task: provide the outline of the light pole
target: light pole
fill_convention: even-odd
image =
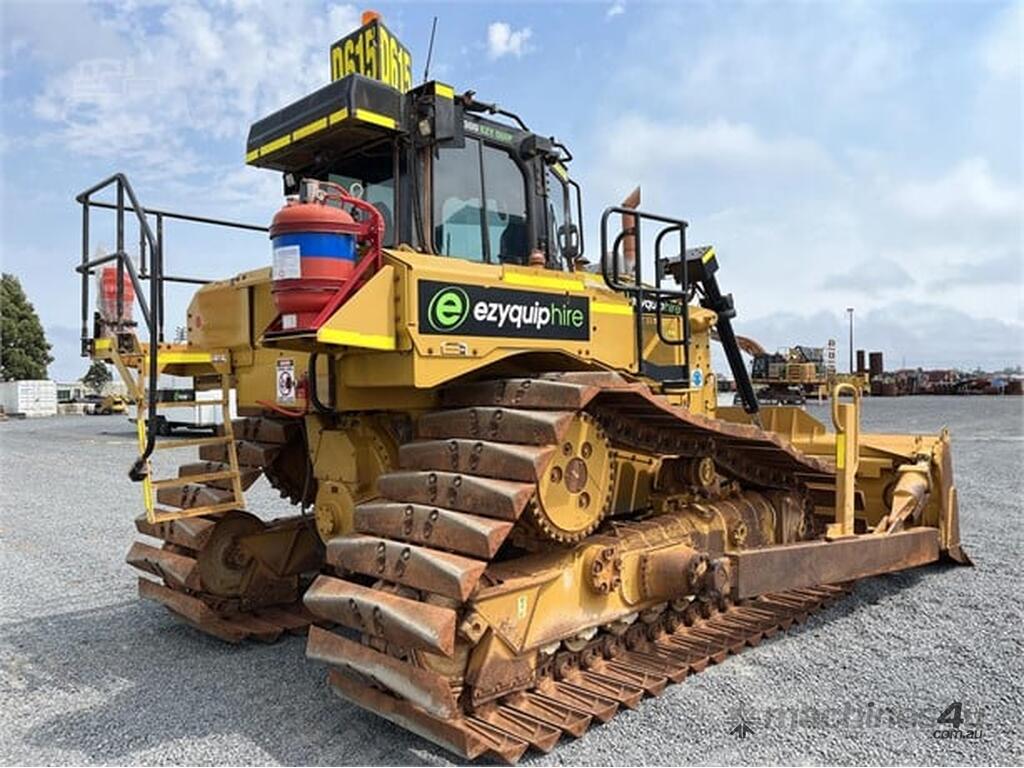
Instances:
[[[847,310],[849,321],[849,371],[851,375],[855,373],[854,368],[854,332],[853,328],[854,318],[854,307],[847,307],[846,312]]]

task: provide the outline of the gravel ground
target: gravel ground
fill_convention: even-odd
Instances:
[[[134,433],[123,417],[67,417],[0,424],[0,761],[4,764],[450,764],[449,754],[333,696],[325,684],[323,669],[304,660],[301,637],[269,645],[228,646],[179,624],[157,605],[136,600],[133,573],[122,561],[134,533],[131,521],[139,504],[138,490],[125,476],[134,454]],[[1024,484],[1024,400],[980,397],[879,399],[865,401],[864,429],[933,432],[946,423],[953,430],[964,544],[978,566],[972,569],[938,566],[861,582],[850,598],[796,629],[688,680],[547,755],[528,753],[526,764],[1022,764],[1022,644],[1021,569]],[[936,738],[937,718],[953,702],[961,702],[966,721],[983,723],[979,740]],[[263,481],[249,495],[257,510],[271,514],[276,498]],[[743,717],[753,732],[741,739],[733,731]]]

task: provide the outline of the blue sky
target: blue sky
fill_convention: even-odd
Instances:
[[[858,346],[885,351],[889,365],[995,367],[1024,362],[1022,106],[1023,6],[1009,3],[626,3],[375,3],[386,23],[413,52],[415,77],[421,77],[432,16],[440,17],[432,75],[520,113],[540,133],[557,135],[574,150],[573,174],[583,182],[590,243],[601,211],[641,183],[646,208],[689,219],[691,242],[715,243],[722,266],[720,281],[737,298],[737,329],[772,348],[792,343],[821,344],[835,336],[845,361],[845,306],[856,307]],[[320,2],[7,2],[0,4],[2,32],[1,258],[3,270],[18,275],[40,313],[57,357],[51,376],[75,379],[87,366],[78,356],[78,287],[71,270],[79,252],[80,216],[73,195],[116,169],[129,173],[144,204],[265,224],[281,202],[277,174],[245,168],[242,158],[249,123],[328,82],[330,43],[357,25],[360,6]],[[166,258],[175,272],[220,277],[269,262],[269,247],[260,235],[207,233],[189,226],[169,227]],[[182,324],[187,291],[172,295],[168,325]],[[110,248],[114,231],[108,226],[93,241]]]

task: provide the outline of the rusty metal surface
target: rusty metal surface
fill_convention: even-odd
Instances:
[[[497,406],[509,408],[526,408],[552,410],[573,410],[583,408],[598,391],[597,385],[531,378],[520,378],[459,384],[448,387],[442,392],[441,401],[446,408],[481,406]]]
[[[512,444],[480,440],[450,439],[419,441],[402,445],[399,451],[400,466],[408,469],[429,470],[446,470],[454,472],[471,473],[479,476],[529,482],[536,482],[538,474],[550,459],[555,450],[553,446],[539,446]]]
[[[375,535],[451,551],[483,559],[489,559],[494,556],[512,529],[513,523],[447,509],[420,504],[393,502],[371,502],[357,506],[354,517],[355,530],[360,533]]]
[[[156,495],[158,503],[183,509],[212,506],[223,504],[233,499],[233,492],[198,484],[188,483],[179,487],[165,487],[158,490]]]
[[[581,737],[592,722],[607,722],[621,707],[638,708],[644,696],[658,696],[669,682],[677,682],[758,643],[761,639],[803,621],[812,613],[835,602],[847,592],[846,586],[821,586],[759,597],[694,620],[691,626],[681,625],[652,639],[639,636],[635,648],[610,658],[599,654],[586,663],[566,664],[562,675],[540,677],[530,690],[513,693],[474,712],[440,715],[377,688],[374,683],[355,679],[334,668],[329,673],[329,682],[341,696],[470,760],[488,754],[511,764],[519,760],[530,746],[545,752],[553,747],[562,733]],[[393,692],[424,671],[349,641],[333,644],[330,633],[313,629],[310,642],[318,644],[315,657],[353,670]],[[428,697],[444,681],[437,677],[428,678],[427,691],[417,689],[415,696]],[[405,674],[397,679],[386,679],[393,669]],[[349,663],[347,654],[357,655],[360,660]]]
[[[327,562],[337,566],[378,578],[460,600],[465,600],[475,587],[486,567],[486,562],[428,548],[391,541],[385,538],[356,534],[333,538],[327,545]]]
[[[772,541],[796,541],[812,532],[806,494],[793,492],[810,481],[825,488],[835,481],[833,465],[795,450],[789,442],[753,426],[698,417],[616,373],[572,374],[461,385],[442,392],[443,408],[419,417],[418,440],[399,449],[399,466],[378,478],[380,498],[356,505],[356,533],[330,540],[327,554],[331,564],[378,580],[372,588],[346,581],[324,602],[326,615],[358,630],[395,675],[432,669],[460,695],[456,717],[436,718],[401,697],[402,678],[368,680],[333,671],[330,679],[345,696],[468,757],[483,753],[515,761],[529,747],[548,750],[563,732],[576,735],[664,688],[800,622],[843,592],[820,584],[892,569],[921,557],[915,553],[845,558],[860,568],[812,571],[783,585],[767,584],[757,598],[733,607],[726,595],[733,575],[722,549],[740,549],[742,554],[774,551]],[[679,488],[659,489],[651,499],[655,514],[642,520],[612,517],[587,541],[636,564],[635,595],[622,598],[639,612],[609,624],[580,625],[580,605],[565,599],[564,619],[544,642],[517,656],[500,642],[500,630],[462,614],[468,599],[500,598],[500,590],[525,589],[526,579],[537,579],[551,545],[533,519],[540,487],[557,457],[574,455],[567,435],[579,418],[594,419],[615,450],[681,458],[681,467],[704,473],[683,473]],[[440,605],[453,611],[455,643],[450,647],[424,615]],[[449,658],[418,652],[405,659],[403,649],[434,642],[434,653],[453,653]],[[718,521],[714,530],[694,524],[689,516]],[[497,551],[507,539],[517,548],[504,560]],[[384,616],[397,631],[372,626]],[[546,615],[561,615],[557,606],[545,605]],[[938,538],[932,532],[930,546],[933,560]],[[536,594],[526,604],[541,610]],[[503,617],[513,616],[511,597]],[[552,584],[564,573],[552,569]]]
[[[347,668],[371,679],[404,698],[427,713],[441,719],[452,718],[457,712],[456,701],[445,679],[433,672],[406,664],[399,660],[317,627],[310,627],[306,653],[309,658],[323,662],[335,667]]]
[[[457,614],[449,608],[423,603],[379,590],[363,587],[348,581],[320,574],[305,593],[303,601],[307,608],[318,616],[393,643],[400,647],[425,649],[450,656],[454,649]]]
[[[392,500],[442,506],[458,511],[464,511],[509,521],[517,520],[535,492],[535,484],[480,477],[472,475],[438,471],[399,471],[381,476],[378,481],[378,491],[385,497]]]
[[[575,411],[549,411],[509,409],[497,407],[473,407],[452,410],[434,411],[421,416],[417,425],[417,433],[421,438],[436,439],[458,438],[538,445],[558,443],[574,417]]]
[[[751,425],[731,423],[694,414],[655,395],[645,385],[624,383],[619,388],[603,388],[588,407],[604,424],[612,438],[641,449],[673,452],[676,446],[689,447],[694,440],[710,441],[716,451],[716,462],[728,468],[731,463],[751,465],[743,475],[754,482],[782,487],[792,484],[792,477],[827,479],[834,477],[833,464],[802,453],[780,437]],[[745,468],[737,465],[738,472]]]
[[[241,440],[263,443],[282,444],[286,443],[302,430],[300,423],[294,419],[286,420],[262,417],[237,418],[231,422],[235,436]]]
[[[162,523],[149,523],[144,514],[135,519],[136,529],[143,534],[179,546],[195,550],[201,549],[206,543],[213,530],[215,523],[211,520],[201,517],[186,518]]]
[[[188,477],[192,478],[199,475],[206,475],[230,472],[229,464],[218,461],[200,461],[181,465],[178,471],[179,477]],[[244,468],[240,467],[239,477],[243,490],[249,489],[260,476],[259,468]],[[213,487],[230,491],[231,483],[229,479],[211,480],[204,483]]]
[[[270,464],[280,451],[282,446],[274,443],[261,443],[243,439],[236,441],[236,447],[239,465],[247,467],[262,467]],[[201,446],[197,452],[200,459],[209,461],[226,462],[228,458],[228,450],[226,444]]]
[[[161,549],[136,541],[131,547],[126,557],[127,564],[162,578],[168,583],[183,589],[198,589],[200,585],[198,563],[194,558],[179,554],[168,549]]]
[[[469,732],[458,721],[452,722],[435,718],[406,701],[385,693],[363,682],[357,681],[337,670],[331,669],[328,674],[329,683],[336,693],[366,710],[384,718],[454,753],[472,761],[488,750],[488,744]],[[524,741],[518,755],[510,754],[505,761],[514,762],[525,752],[529,745]]]
[[[140,595],[164,604],[177,618],[208,634],[233,643],[250,638],[270,642],[284,633],[304,633],[315,618],[298,602],[306,573],[319,570],[324,552],[310,518],[295,514],[265,523],[231,508],[216,514],[149,523],[143,515],[136,520],[137,531],[164,543],[162,548],[137,541],[127,554],[127,562],[138,570],[161,578],[163,583],[142,579],[139,585]],[[295,421],[260,417],[232,422],[243,432],[267,442],[238,441],[243,484],[249,484],[260,474],[261,466],[280,458],[283,450],[291,450],[301,433]],[[226,444],[200,446],[200,460],[181,465],[177,475],[188,482],[181,487],[166,486],[160,490],[161,502],[190,507],[230,495],[217,475],[227,457]],[[290,439],[293,443],[272,442]],[[305,461],[303,447],[299,456]]]
[[[734,581],[733,594],[738,599],[779,591],[852,580],[913,567],[936,561],[939,557],[938,530],[931,528],[918,528],[888,535],[867,535],[829,542],[812,541],[738,552],[729,555],[733,565]]]

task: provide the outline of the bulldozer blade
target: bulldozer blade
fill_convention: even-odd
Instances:
[[[733,597],[738,599],[821,584],[848,581],[917,566],[936,561],[939,557],[939,531],[933,528],[914,528],[886,535],[867,535],[831,541],[809,541],[730,553],[734,574]]]
[[[541,379],[507,379],[503,380],[477,382],[449,386],[442,391],[441,402],[446,407],[487,406],[499,406],[511,408],[531,408],[555,410],[574,410],[584,408],[599,390],[597,386]]]
[[[463,727],[460,721],[435,718],[404,700],[387,694],[371,686],[353,679],[341,671],[332,669],[328,675],[329,684],[338,695],[373,713],[450,751],[472,761],[489,750],[487,744]],[[524,752],[528,745],[524,743]]]
[[[134,542],[126,557],[126,562],[135,568],[163,578],[167,582],[181,588],[196,590],[200,589],[200,582],[198,565],[196,559],[164,549],[157,548],[140,542]]]
[[[378,490],[385,497],[392,500],[443,506],[450,509],[468,512],[510,521],[517,520],[535,492],[536,484],[493,479],[440,471],[410,471],[388,473],[378,478]]]
[[[464,601],[469,597],[487,566],[486,562],[415,545],[405,545],[381,538],[359,534],[349,534],[329,540],[327,547],[327,560],[330,564],[378,578]]]
[[[230,472],[231,467],[227,463],[212,461],[202,461],[180,465],[178,472],[179,477],[190,477],[200,475],[215,474]],[[247,490],[260,476],[260,470],[253,468],[240,470],[239,476],[243,490]],[[228,478],[204,481],[205,485],[224,490],[232,490],[232,480]]]
[[[546,412],[485,407],[476,407],[430,412],[420,417],[417,427],[419,438],[445,439],[458,438],[491,440],[501,442],[547,445],[560,442],[575,416],[575,411],[550,411]]]
[[[425,440],[402,445],[399,450],[399,464],[404,469],[431,470],[442,470],[470,473],[487,477],[535,483],[556,450],[553,446],[533,446],[465,439]]]
[[[373,502],[358,505],[355,510],[354,523],[357,532],[426,545],[488,560],[496,553],[513,527],[513,523],[491,519],[438,507],[432,507],[420,504],[404,504],[393,502]]]
[[[214,528],[216,522],[200,517],[186,518],[160,523],[150,523],[143,514],[135,519],[136,529],[142,534],[166,541],[166,542],[198,551],[204,547]]]
[[[454,649],[456,622],[456,613],[451,609],[420,602],[321,574],[304,594],[303,602],[312,613],[322,618],[383,639],[400,647],[423,649],[451,656]]]
[[[457,713],[456,701],[446,680],[437,674],[422,668],[414,666],[315,626],[310,628],[307,643],[307,657],[324,662],[335,667],[346,668],[373,680],[435,717],[445,719],[453,718]]]

